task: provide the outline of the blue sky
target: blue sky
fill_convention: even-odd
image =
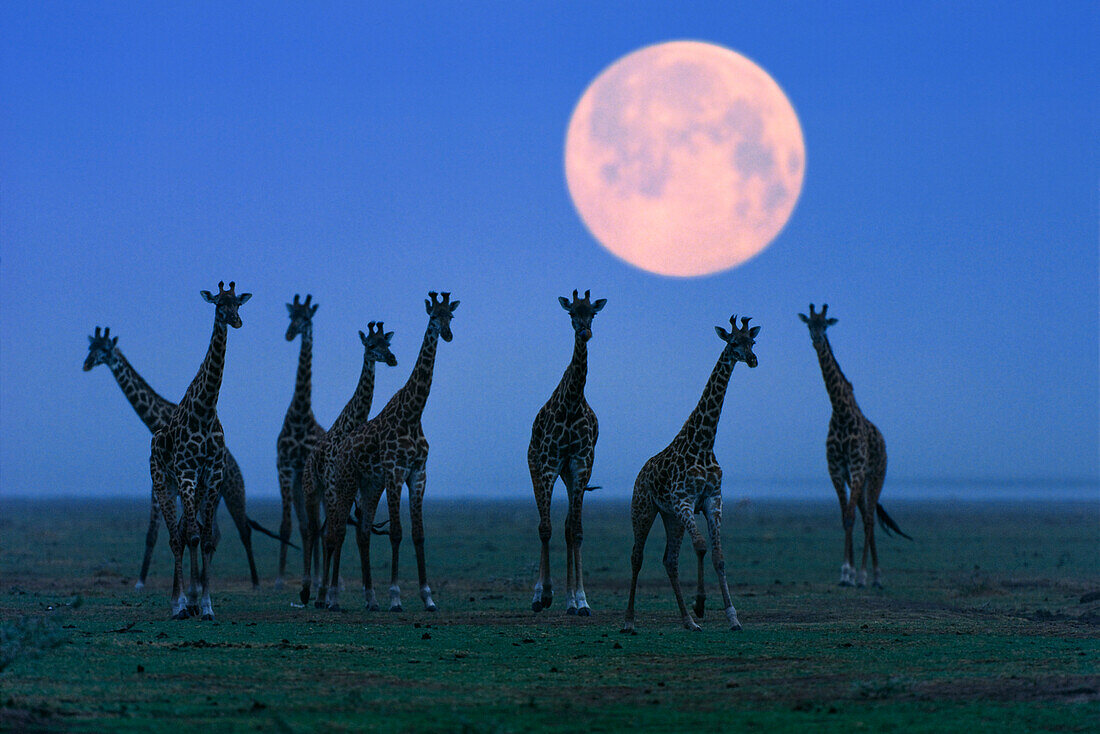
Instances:
[[[106,368],[80,371],[92,328],[109,325],[127,357],[164,396],[178,401],[204,355],[213,315],[198,293],[231,279],[256,296],[241,310],[244,327],[231,333],[219,413],[252,497],[276,496],[275,443],[292,391],[298,346],[284,341],[287,300],[308,291],[320,305],[315,321],[314,402],[319,421],[329,425],[352,392],[362,362],[357,330],[383,318],[400,366],[378,369],[376,410],[404,383],[423,335],[425,292],[449,289],[460,301],[452,343],[441,345],[424,427],[431,443],[428,495],[531,496],[525,457],[531,421],[569,361],[573,336],[556,299],[579,287],[609,301],[595,321],[587,395],[602,424],[593,481],[626,494],[640,465],[672,438],[694,405],[722,347],[712,331],[735,311],[761,325],[757,370],[735,369],[716,446],[730,495],[754,497],[772,480],[812,479],[807,495],[829,498],[823,443],[830,409],[807,331],[796,315],[811,301],[830,303],[832,344],[864,411],[883,430],[890,457],[887,485],[918,487],[929,477],[1096,480],[1100,474],[1098,197],[1100,12],[1094,3],[841,4],[489,3],[339,5],[0,4],[0,260],[0,490],[5,494],[148,494],[148,439]],[[571,110],[588,83],[613,60],[649,43],[695,38],[731,47],[762,65],[786,91],[800,117],[807,148],[806,182],[792,219],[771,247],[739,269],[691,280],[662,278],[625,265],[594,243],[568,201],[561,151]]]

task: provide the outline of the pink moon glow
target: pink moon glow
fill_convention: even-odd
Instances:
[[[793,211],[802,187],[805,162],[803,135],[794,109],[776,82],[760,67],[734,51],[704,42],[676,41],[645,47],[619,59],[600,74],[584,92],[570,120],[565,145],[565,169],[568,188],[580,216],[594,237],[615,255],[647,271],[670,276],[697,276],[732,268],[760,252],[778,235]]]

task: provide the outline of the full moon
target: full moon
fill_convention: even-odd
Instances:
[[[704,42],[678,41],[648,46],[619,59],[597,76],[578,101],[569,124],[565,146],[565,171],[568,188],[576,209],[593,236],[615,255],[647,271],[670,276],[698,276],[736,267],[765,248],[781,231],[793,211],[802,187],[805,163],[803,136],[795,111],[778,84],[758,65],[730,49]]]

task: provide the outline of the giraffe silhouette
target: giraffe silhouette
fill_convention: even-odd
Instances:
[[[553,593],[550,571],[549,544],[551,536],[550,504],[553,487],[559,476],[565,484],[569,503],[565,527],[567,595],[567,613],[586,617],[592,613],[583,588],[581,553],[583,533],[581,516],[584,492],[595,488],[589,486],[599,422],[584,396],[587,374],[587,342],[592,338],[592,318],[606,306],[606,299],[590,300],[590,290],[581,299],[574,289],[571,300],[559,296],[559,304],[570,316],[574,334],[573,356],[558,385],[534,419],[528,452],[528,464],[540,519],[539,534],[541,545],[539,576],[535,584],[532,608],[536,613],[552,605]]]
[[[810,315],[799,314],[800,319],[807,324],[832,406],[832,411],[826,443],[828,470],[839,500],[845,534],[844,557],[839,585],[844,586],[866,586],[868,551],[872,558],[874,586],[880,587],[882,583],[874,534],[874,522],[876,514],[888,535],[891,530],[911,540],[897,525],[878,501],[884,483],[887,460],[885,441],[877,427],[865,417],[855,401],[853,389],[838,365],[824,331],[838,320],[826,317],[827,303],[818,314],[811,303],[809,307]],[[853,533],[855,514],[857,506],[863,519],[864,541],[861,569],[857,578],[854,568]],[[852,490],[848,495],[846,485]]]
[[[210,594],[210,570],[219,535],[215,515],[219,488],[224,480],[226,451],[223,431],[217,413],[217,404],[222,382],[228,327],[239,328],[242,323],[237,309],[251,298],[251,293],[235,294],[235,282],[230,282],[228,291],[220,281],[217,297],[207,291],[200,292],[204,300],[215,305],[214,327],[207,353],[195,377],[168,422],[154,433],[151,444],[150,467],[153,489],[170,535],[169,541],[174,557],[172,617],[181,620],[200,612],[203,620],[213,620],[214,616]],[[191,551],[191,585],[186,597],[182,592],[182,564],[185,544]],[[177,493],[184,511],[178,523],[173,497]],[[203,562],[201,576],[198,567],[200,541]]]
[[[319,305],[311,302],[312,294],[307,294],[304,301],[300,301],[299,294],[295,294],[293,302],[286,305],[291,320],[285,335],[288,342],[300,335],[299,358],[294,391],[277,442],[277,469],[282,508],[280,536],[285,542],[291,534],[292,509],[297,518],[304,549],[307,541],[307,533],[302,480],[307,460],[325,432],[313,415],[311,400],[311,368],[313,337],[312,319]],[[286,544],[280,548],[278,572],[274,587],[282,589],[286,568]]]
[[[429,292],[425,305],[429,320],[417,360],[406,383],[376,416],[345,437],[333,454],[326,496],[326,517],[324,530],[324,562],[318,598],[324,598],[329,609],[339,609],[337,584],[341,552],[351,505],[358,495],[362,513],[359,522],[360,531],[371,528],[378,503],[384,491],[387,497],[391,551],[390,611],[402,611],[398,575],[399,548],[402,535],[399,513],[401,486],[408,486],[412,541],[416,555],[421,598],[427,611],[436,611],[426,574],[422,506],[426,483],[426,464],[429,446],[424,434],[421,419],[431,388],[438,341],[451,342],[451,319],[460,302],[450,300],[450,293]],[[370,611],[379,607],[371,584],[368,532],[360,549],[362,556],[365,604]],[[309,600],[309,581],[306,577],[301,594],[303,604]]]
[[[107,366],[138,416],[152,433],[168,422],[177,405],[158,394],[141,376],[118,348],[118,336],[111,337],[109,327],[102,330],[97,325],[94,335],[89,335],[89,352],[82,369],[89,371],[101,363]],[[247,516],[245,506],[245,484],[239,465],[230,452],[226,449],[224,478],[218,493],[224,502],[237,528],[240,539],[245,549],[253,587],[258,589],[259,583],[251,541],[251,530],[256,529],[274,538],[279,537]],[[150,516],[146,536],[146,544],[140,574],[134,588],[144,588],[158,533],[161,516],[159,505],[154,494],[151,499]]]
[[[623,632],[633,632],[635,621],[635,595],[646,539],[657,514],[661,515],[666,531],[665,567],[674,592],[683,626],[696,632],[700,627],[685,607],[678,576],[679,552],[685,530],[689,533],[697,558],[698,586],[694,612],[701,620],[705,610],[704,561],[707,545],[696,523],[695,514],[703,513],[708,527],[713,562],[730,631],[742,629],[728,587],[720,535],[722,508],[721,480],[722,471],[713,451],[719,421],[730,377],[736,362],[744,362],[751,368],[758,366],[753,348],[760,326],[748,327],[749,317],[743,317],[738,329],[735,315],[730,317],[731,331],[716,325],[716,333],[726,344],[706,384],[699,402],[671,443],[645,463],[635,482],[631,506],[631,515],[635,540],[631,556],[632,578]]]

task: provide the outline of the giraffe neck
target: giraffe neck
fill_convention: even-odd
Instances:
[[[837,362],[827,338],[823,336],[820,342],[814,344],[825,383],[826,389],[835,412],[845,412],[854,409],[858,410],[855,402],[851,383],[846,379]]]
[[[156,393],[132,366],[121,352],[116,348],[114,352],[114,358],[108,365],[122,391],[141,420],[151,431],[155,431],[165,424],[177,406]]]
[[[355,392],[334,423],[328,433],[333,440],[337,440],[367,421],[373,400],[375,376],[375,361],[365,358],[358,385]]]
[[[401,418],[410,422],[418,421],[424,410],[431,386],[438,341],[440,333],[439,327],[432,322],[429,322],[414,368],[406,383],[391,401]]]
[[[223,374],[227,335],[227,326],[216,319],[208,351],[198,373],[190,385],[180,405],[189,414],[198,414],[209,419],[215,417]]]
[[[567,405],[579,404],[584,398],[584,392],[587,375],[587,342],[580,335],[575,333],[574,349],[572,358],[564,373],[560,382],[554,393],[554,397],[560,404]]]
[[[311,413],[311,371],[312,349],[312,328],[308,327],[300,335],[301,340],[295,388],[288,414],[303,415]]]
[[[691,445],[706,450],[712,450],[729,380],[731,376],[735,361],[727,358],[723,352],[714,368],[696,407],[687,419],[680,433],[681,437]]]

